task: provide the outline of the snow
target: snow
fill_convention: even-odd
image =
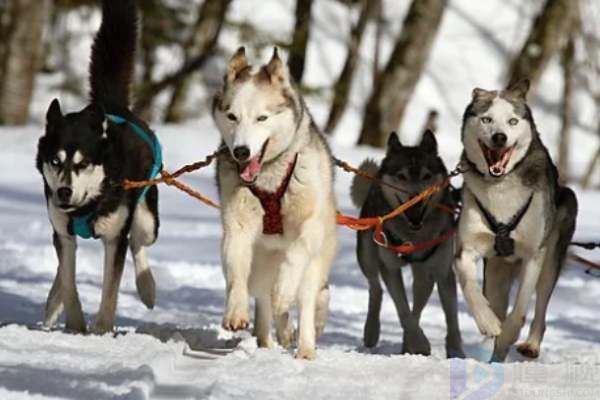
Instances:
[[[225,399],[357,399],[372,398],[441,399],[600,399],[597,378],[600,374],[600,329],[597,323],[600,278],[585,274],[582,267],[569,262],[559,281],[548,311],[548,325],[540,359],[528,362],[513,350],[505,364],[488,364],[492,343],[482,340],[459,290],[459,317],[468,360],[446,360],[444,352],[445,324],[437,294],[433,295],[422,316],[422,326],[432,344],[432,357],[401,355],[401,331],[392,302],[385,296],[381,314],[382,334],[379,346],[372,352],[362,347],[362,331],[368,300],[365,280],[355,262],[354,233],[339,227],[339,249],[331,275],[331,311],[325,333],[318,343],[318,358],[311,362],[295,360],[289,351],[257,349],[255,341],[248,332],[232,334],[219,328],[225,299],[219,252],[221,229],[217,212],[171,188],[160,188],[161,231],[159,241],[148,251],[157,286],[157,306],[149,312],[137,298],[132,262],[128,259],[120,293],[116,335],[69,335],[59,329],[44,331],[40,326],[45,300],[57,267],[43,198],[42,181],[34,166],[37,139],[43,130],[43,115],[50,98],[63,95],[52,88],[56,77],[44,77],[37,95],[31,125],[21,128],[0,128],[0,322],[0,399],[187,399],[198,398]],[[537,8],[513,2],[452,0],[423,79],[419,83],[402,130],[403,140],[414,141],[428,109],[435,106],[440,112],[440,149],[448,167],[452,167],[460,154],[459,133],[461,113],[474,86],[499,87],[506,58],[515,51],[527,32],[526,25]],[[347,23],[355,18],[335,1],[316,2],[316,29],[310,45],[306,76],[310,85],[327,85],[337,74],[343,61]],[[153,125],[163,145],[166,169],[202,159],[216,148],[220,140],[211,120],[204,114],[181,125]],[[331,140],[335,155],[356,165],[366,156],[381,158],[381,151],[351,147],[360,128],[362,107],[370,84],[371,43],[367,40],[362,48],[365,58],[354,86],[351,107]],[[102,248],[96,241],[80,241],[77,268],[78,289],[87,320],[92,321],[100,302]],[[250,19],[275,38],[289,34],[294,1],[267,0],[265,6],[256,8],[254,2],[234,1],[233,18]],[[554,116],[561,83],[555,60],[543,78],[533,113],[553,154],[560,121]],[[591,133],[594,122],[593,105],[579,92],[572,161],[573,174],[578,177],[599,141]],[[576,239],[595,240],[600,226],[600,192],[578,190],[580,209]],[[212,167],[184,178],[187,183],[212,198],[217,198]],[[336,190],[341,211],[354,214],[348,194],[351,176],[336,170]],[[307,100],[319,123],[325,121],[327,101],[312,96]],[[390,21],[400,21],[406,7],[387,0]],[[94,24],[74,27],[85,34],[76,50],[85,53]],[[241,39],[229,29],[223,39],[226,50],[234,49]],[[575,251],[598,261],[600,252]],[[78,108],[77,99],[70,97],[64,109]],[[399,24],[395,22],[385,37],[394,38]],[[390,40],[384,43],[382,59],[390,52]],[[409,289],[413,278],[405,271],[405,284]]]

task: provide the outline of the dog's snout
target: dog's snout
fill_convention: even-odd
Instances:
[[[67,203],[70,199],[72,195],[72,189],[68,187],[60,187],[57,191],[57,196],[60,201],[63,202]]]
[[[239,146],[234,148],[233,153],[234,156],[236,160],[240,162],[244,162],[247,161],[250,156],[250,149],[246,146]]]
[[[506,145],[507,139],[507,137],[505,133],[501,132],[496,132],[498,133],[493,134],[492,139],[493,144],[498,147],[502,147]]]

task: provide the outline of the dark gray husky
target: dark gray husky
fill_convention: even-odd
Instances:
[[[451,239],[429,248],[410,254],[398,254],[394,251],[379,245],[373,240],[373,229],[357,233],[357,256],[359,264],[369,284],[369,308],[364,330],[364,344],[368,347],[374,347],[379,340],[380,328],[379,316],[382,298],[381,276],[394,302],[403,331],[403,353],[430,355],[430,344],[419,325],[420,317],[436,282],[447,324],[446,351],[448,357],[464,357],[457,315],[457,300],[455,276],[452,268],[454,243]],[[443,181],[447,175],[447,170],[438,154],[436,137],[427,129],[419,146],[403,146],[394,132],[389,136],[387,152],[380,166],[367,159],[361,166],[362,170],[401,190],[371,183],[357,176],[352,183],[352,197],[355,204],[361,208],[361,217],[371,217],[385,215],[430,186]],[[385,223],[384,232],[389,244],[394,245],[411,242],[416,243],[431,241],[454,229],[455,218],[447,209],[454,209],[456,204],[452,191],[446,188],[408,210],[403,214]],[[411,265],[413,276],[413,306],[411,311],[405,291],[401,268],[407,264]]]

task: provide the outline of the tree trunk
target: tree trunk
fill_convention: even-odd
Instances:
[[[575,74],[575,47],[573,34],[572,32],[562,54],[561,61],[563,72],[564,81],[563,92],[563,98],[561,106],[561,116],[562,124],[559,139],[558,169],[560,178],[563,183],[569,180],[569,155],[573,107],[572,106],[573,82]]]
[[[51,0],[13,0],[8,3],[6,14],[2,17],[7,18],[6,33],[2,38],[4,50],[0,61],[1,65],[0,96],[0,124],[11,124],[18,125],[26,123],[29,113],[29,106],[33,94],[35,75],[39,68],[43,47],[43,39],[44,28],[49,15]]]
[[[526,78],[530,80],[532,88],[536,86],[548,62],[555,53],[564,47],[566,40],[577,15],[578,0],[547,0],[543,9],[534,21],[529,35],[522,48],[509,67],[507,77],[508,84]]]
[[[581,185],[584,190],[589,188],[595,171],[597,166],[600,161],[600,146],[596,151],[585,172],[581,182]],[[600,132],[600,127],[599,130]]]
[[[329,134],[333,132],[339,121],[343,115],[347,106],[352,86],[354,72],[359,60],[359,51],[365,29],[369,20],[373,14],[374,9],[378,1],[370,0],[362,0],[361,11],[357,23],[352,29],[350,35],[350,40],[348,46],[348,53],[341,73],[334,86],[334,93],[328,119],[324,131]]]
[[[358,143],[379,147],[384,147],[390,132],[398,129],[401,123],[404,112],[424,68],[448,2],[444,0],[413,0],[407,15],[404,21],[402,30],[386,66],[375,84],[374,89],[366,105],[365,116]]]
[[[231,0],[206,0],[201,6],[196,23],[194,25],[192,33],[189,39],[184,45],[185,58],[188,63],[190,53],[213,55],[216,46],[218,37],[221,30],[230,1]],[[180,122],[185,116],[185,107],[191,75],[191,74],[175,84],[165,116],[165,122]]]
[[[309,41],[310,22],[313,0],[297,0],[295,15],[296,16],[293,36],[289,51],[289,58],[288,62],[291,74],[296,83],[301,83],[304,71],[307,46]]]

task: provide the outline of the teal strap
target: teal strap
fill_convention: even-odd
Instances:
[[[119,125],[124,124],[128,124],[137,135],[152,149],[153,157],[153,162],[148,179],[153,179],[160,173],[162,166],[162,148],[157,138],[153,135],[151,135],[139,125],[120,116],[112,114],[107,114],[106,116],[109,121]],[[88,239],[93,237],[93,232],[91,226],[91,221],[94,213],[90,213],[79,217],[72,218],[72,230],[74,234],[84,239]],[[148,186],[143,188],[138,197],[137,203],[142,201],[146,195],[150,187]]]

